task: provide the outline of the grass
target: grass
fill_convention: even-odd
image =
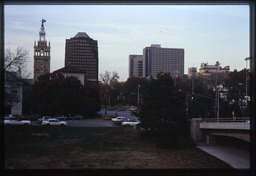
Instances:
[[[29,126],[25,127],[21,126],[9,126],[5,128],[5,161],[4,165],[6,169],[89,169],[163,169],[191,169],[230,168],[229,165],[202,151],[194,147],[190,147],[179,149],[171,149],[159,147],[151,140],[146,139],[142,134],[143,131],[130,128],[96,128],[64,127],[51,127]]]

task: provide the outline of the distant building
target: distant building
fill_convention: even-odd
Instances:
[[[129,55],[129,77],[141,77],[139,78],[143,77],[143,55]]]
[[[222,68],[220,65],[220,64],[217,60],[215,65],[210,65],[207,63],[201,63],[201,66],[199,70],[199,74],[202,76],[209,76],[213,74],[220,73],[218,74],[223,73],[227,73],[225,74],[229,73],[230,69],[229,66],[226,66]]]
[[[5,113],[7,114],[18,115],[22,115],[22,104],[23,98],[22,94],[23,88],[22,86],[23,84],[20,78],[20,71],[18,68],[17,72],[5,72],[5,85],[4,83],[5,90],[4,94],[5,94],[4,102],[5,108]]]
[[[23,84],[22,87],[23,88],[22,93],[22,113],[25,114],[31,114],[31,105],[30,103],[31,99],[30,95],[31,97],[31,93],[33,90],[33,88],[35,81],[34,79],[22,79]]]
[[[96,40],[94,40],[88,36],[85,32],[78,32],[73,38],[67,39],[66,38],[65,59],[65,67],[71,67],[76,68],[80,71],[83,72],[89,81],[93,81],[97,82],[98,80],[98,45]]]
[[[22,79],[21,76],[21,71],[19,67],[16,72],[10,72],[6,71],[5,74],[5,81],[4,88],[5,86],[4,98],[5,114],[17,115],[21,115],[25,112],[25,113],[29,113],[31,107],[28,107],[26,103],[30,98],[30,94],[32,90],[35,80],[33,79]]]
[[[188,78],[191,79],[192,78],[196,78],[197,70],[197,68],[195,67],[190,67],[192,68],[188,68]]]
[[[34,43],[34,79],[37,80],[37,78],[41,75],[48,73],[50,73],[50,41],[48,45],[47,45],[45,28],[44,27],[44,22],[46,22],[46,20],[42,19],[42,22],[41,27],[39,33],[39,40],[37,44],[36,45],[36,40]]]
[[[161,45],[151,45],[151,47],[147,47],[143,49],[143,77],[151,77],[156,78],[157,74],[161,72],[168,73],[174,78],[176,77],[180,77],[182,78],[184,74],[184,49],[170,48],[161,48]]]
[[[86,75],[84,71],[81,71],[80,69],[70,66],[66,66],[68,67],[64,67],[53,72],[54,73],[59,73],[64,74],[62,75],[66,78],[67,77],[71,77],[71,76],[75,77],[80,81],[82,85],[84,85],[86,77],[85,75]]]

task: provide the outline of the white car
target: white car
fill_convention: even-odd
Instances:
[[[56,125],[65,126],[67,125],[67,122],[58,120],[59,119],[50,118],[50,119],[42,121],[42,125],[51,125],[58,126]]]
[[[128,119],[128,121],[121,122],[123,123],[120,125],[125,126],[135,126],[139,124],[141,122],[139,120],[135,119]]]
[[[135,111],[136,110],[134,106],[133,106],[129,108],[129,111]]]
[[[126,117],[118,116],[120,117],[113,118],[112,121],[117,124],[121,124],[123,122],[127,120],[127,118]]]
[[[7,125],[31,125],[31,121],[30,120],[26,120],[17,119],[13,120],[4,120],[4,124]]]

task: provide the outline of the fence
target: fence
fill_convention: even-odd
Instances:
[[[235,117],[233,118],[217,118],[219,119],[215,118],[202,118],[201,122],[239,122],[250,123],[250,117]]]

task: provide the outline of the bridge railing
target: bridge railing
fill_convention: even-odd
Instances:
[[[217,118],[219,119],[215,118],[202,118],[201,122],[239,122],[250,123],[250,117],[235,117],[233,118]]]

